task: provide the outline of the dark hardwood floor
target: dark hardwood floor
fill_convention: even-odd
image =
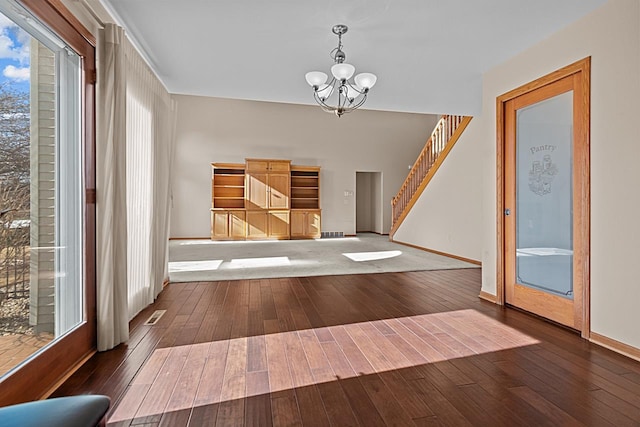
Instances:
[[[516,310],[502,308],[479,299],[481,269],[469,269],[404,273],[169,284],[156,302],[132,321],[130,342],[113,350],[95,355],[55,392],[55,396],[97,392],[112,397],[109,425],[209,426],[214,425],[332,425],[336,426],[423,425],[537,426],[584,425],[640,426],[640,363],[583,340],[577,334]],[[168,310],[155,326],[142,324],[154,310]]]

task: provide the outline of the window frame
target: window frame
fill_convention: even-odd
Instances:
[[[84,319],[82,323],[0,380],[0,406],[45,398],[81,364],[95,353],[96,344],[96,235],[95,110],[95,91],[96,69],[95,53],[96,39],[71,13],[63,4],[61,0],[16,0],[70,46],[81,58],[81,83],[82,87],[81,100],[81,143],[84,148],[84,205],[83,209],[84,223]]]

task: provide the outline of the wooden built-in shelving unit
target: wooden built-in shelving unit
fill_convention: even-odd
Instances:
[[[293,166],[289,160],[262,159],[246,159],[245,164],[225,163],[212,163],[211,239],[216,240],[319,238],[321,230],[320,191],[320,166]]]

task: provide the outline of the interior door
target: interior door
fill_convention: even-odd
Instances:
[[[572,328],[582,331],[585,309],[583,296],[588,279],[588,124],[588,114],[582,73],[574,73],[507,100],[504,104],[504,264],[505,302]]]

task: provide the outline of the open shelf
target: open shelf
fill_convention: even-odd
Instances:
[[[225,209],[244,209],[245,205],[245,174],[244,165],[235,165],[224,164],[224,166],[216,166],[216,164],[212,164],[212,208]]]
[[[297,169],[292,166],[291,175],[291,209],[320,209],[319,201],[320,197],[319,190],[319,168],[307,168]]]

